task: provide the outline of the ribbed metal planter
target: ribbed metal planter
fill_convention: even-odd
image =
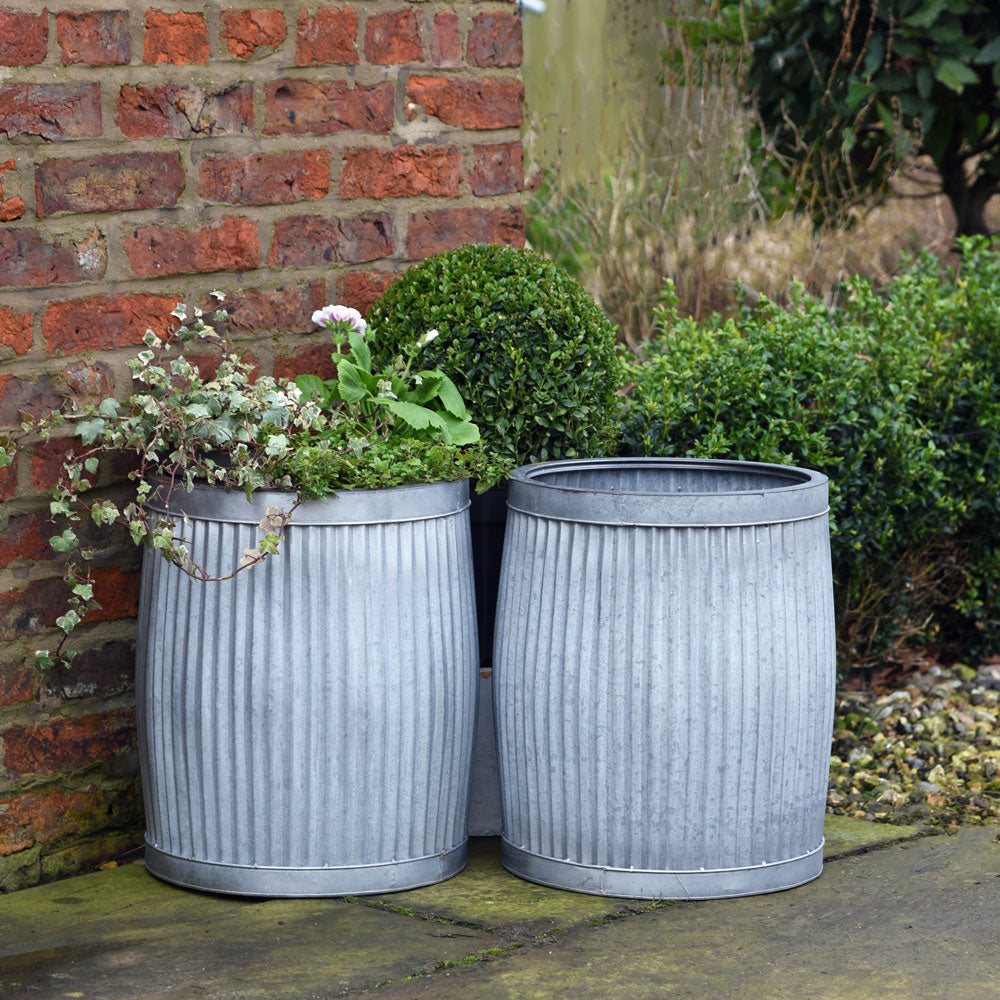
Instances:
[[[197,583],[157,556],[144,558],[139,625],[138,686],[140,754],[147,822],[146,865],[153,874],[172,882],[205,890],[258,896],[321,896],[394,891],[442,881],[465,866],[470,765],[475,718],[478,652],[469,535],[467,483],[460,482],[372,491],[345,491],[323,502],[306,502],[295,511],[278,555],[224,583]],[[256,493],[251,505],[242,494],[200,487],[189,494],[178,488],[171,499],[172,513],[187,513],[192,554],[214,572],[232,570],[244,548],[255,546],[267,506],[291,507],[293,495]]]
[[[494,681],[504,829],[501,859],[511,872],[541,884],[610,896],[691,899],[749,895],[797,886],[820,875],[835,676],[834,627],[825,476],[804,469],[737,462],[666,459],[558,461],[521,468],[512,475],[497,624]]]

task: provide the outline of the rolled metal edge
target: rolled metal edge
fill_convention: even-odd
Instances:
[[[802,856],[772,863],[738,869],[677,871],[652,871],[592,866],[538,855],[501,841],[501,864],[514,875],[547,887],[620,898],[679,900],[721,899],[769,893],[797,887],[817,878],[822,872],[824,843]]]
[[[182,858],[160,850],[146,841],[145,862],[148,871],[162,880],[187,888],[239,896],[296,898],[378,894],[408,890],[441,882],[461,872],[466,866],[468,858],[467,842],[432,856],[398,862],[358,866],[312,868],[284,868],[237,866]]]
[[[469,507],[469,480],[456,481],[402,486],[381,490],[342,490],[323,500],[305,500],[295,510],[292,522],[300,525],[355,524],[405,522],[449,516]],[[169,514],[197,519],[242,524],[257,524],[265,515],[269,506],[289,510],[296,504],[296,494],[282,491],[255,491],[249,500],[243,492],[223,489],[216,486],[196,483],[190,493],[181,485],[176,486],[170,497]],[[160,514],[168,512],[163,500],[167,487],[166,480],[156,480],[148,505]]]
[[[511,473],[508,508],[530,515],[582,523],[662,527],[728,527],[771,524],[823,516],[828,510],[828,478],[820,473],[798,467],[739,461],[669,458],[614,458],[606,459],[556,461],[520,467]],[[658,469],[728,474],[749,473],[773,478],[776,486],[724,492],[656,492],[571,485],[545,481],[565,473],[596,473],[633,470],[654,471]]]

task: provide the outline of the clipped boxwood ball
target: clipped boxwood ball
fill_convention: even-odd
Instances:
[[[510,468],[533,461],[614,454],[617,445],[622,373],[613,327],[586,291],[558,266],[534,251],[494,245],[466,245],[425,260],[401,276],[370,311],[371,349],[378,364],[391,358],[435,328],[439,335],[423,348],[416,368],[441,368],[454,380],[479,426],[485,447]]]

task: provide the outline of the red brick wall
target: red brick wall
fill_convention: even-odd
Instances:
[[[521,27],[508,0],[361,0],[325,5],[280,0],[210,3],[10,3],[0,0],[0,426],[16,425],[19,412],[49,410],[66,397],[128,392],[126,364],[147,328],[162,329],[178,300],[200,305],[216,287],[237,297],[232,321],[242,349],[265,369],[287,376],[329,360],[324,335],[310,331],[311,311],[333,300],[366,309],[408,263],[467,241],[523,243],[520,59]],[[101,612],[88,619],[74,644],[84,652],[71,672],[40,678],[26,664],[26,652],[54,639],[53,625],[63,590],[59,562],[48,547],[47,489],[69,440],[26,449],[13,468],[0,470],[0,867],[0,891],[81,870],[138,842],[141,823],[136,773],[132,679],[138,556],[116,532],[95,532]],[[101,486],[115,493],[123,486],[106,472]]]

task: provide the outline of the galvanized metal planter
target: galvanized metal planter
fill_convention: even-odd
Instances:
[[[612,459],[546,463],[519,469],[512,476],[497,623],[494,683],[503,815],[502,863],[513,873],[546,885],[611,896],[692,899],[746,895],[788,888],[814,879],[822,869],[823,825],[835,682],[834,626],[825,476],[803,469],[738,462],[667,459]]]
[[[196,583],[158,557],[144,558],[139,625],[138,688],[140,753],[147,822],[147,868],[162,879],[200,889],[257,896],[321,896],[395,891],[442,881],[465,867],[471,751],[476,714],[477,648],[466,482],[340,493],[324,502],[306,502],[296,510],[278,555],[224,583]],[[295,497],[278,493],[244,495],[198,486],[191,495],[177,489],[171,501],[173,513],[187,513],[192,553],[214,572],[228,571],[260,534],[257,524],[269,505],[290,507]]]

